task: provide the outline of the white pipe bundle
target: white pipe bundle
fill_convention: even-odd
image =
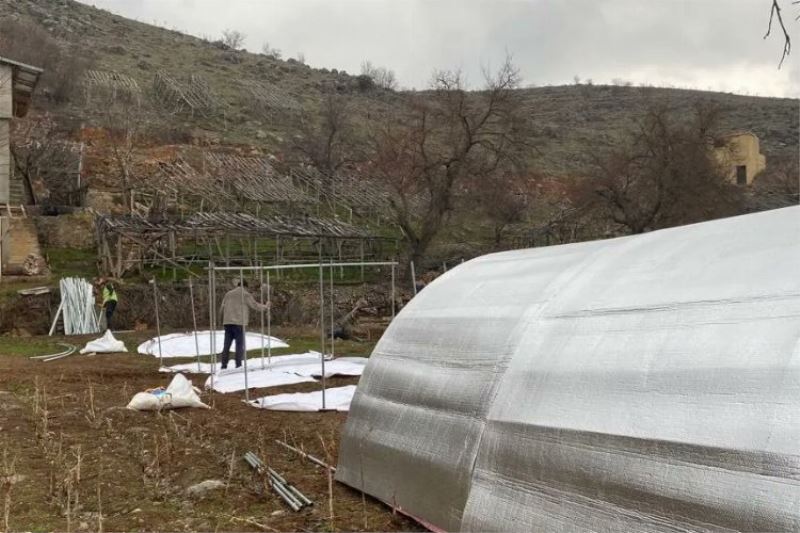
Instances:
[[[99,332],[99,326],[94,311],[95,304],[92,285],[84,279],[78,278],[64,278],[60,280],[61,302],[65,335],[93,334]]]

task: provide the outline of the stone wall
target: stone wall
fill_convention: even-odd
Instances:
[[[34,217],[41,245],[46,247],[71,248],[84,250],[96,248],[94,217],[91,213],[75,213],[56,216],[38,216]]]

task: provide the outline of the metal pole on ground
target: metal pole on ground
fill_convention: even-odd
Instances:
[[[265,358],[264,331],[264,312],[263,307],[260,313],[261,355],[261,365],[262,371],[265,367],[264,358]],[[259,282],[260,300],[262,307],[264,304],[264,285],[263,274],[264,270],[260,268],[259,273]]]
[[[198,373],[202,372],[201,371],[201,366],[198,335],[197,326],[196,314],[195,309],[195,302],[193,292],[193,285],[191,277],[189,279],[189,286],[191,309],[192,313],[193,327],[194,341],[195,339],[196,354],[198,369]]]
[[[271,334],[271,294],[270,277],[270,273],[268,270],[266,274],[267,276],[266,280],[267,286],[267,301],[269,302],[270,306],[267,310],[267,325],[268,347],[268,358],[269,368],[271,368],[271,342],[272,338]]]
[[[157,336],[159,356],[160,367],[163,367],[163,356],[161,343],[160,320],[159,316],[158,295],[156,280],[154,277],[152,281],[153,286],[154,306],[155,315],[157,330]]]
[[[244,318],[248,312],[245,306],[245,291],[243,275],[243,270],[240,269],[240,278],[239,285],[241,297],[241,311],[243,320],[242,323],[243,358],[245,385],[245,391],[246,401],[249,401],[248,374],[246,339],[246,326]],[[238,343],[237,345],[237,351],[239,348]]]

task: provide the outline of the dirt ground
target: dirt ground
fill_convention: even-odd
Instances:
[[[157,359],[133,353],[89,356],[76,355],[46,363],[28,359],[26,355],[5,353],[0,342],[0,512],[0,526],[11,530],[116,531],[382,531],[421,530],[420,526],[361,493],[335,482],[330,493],[327,472],[274,443],[274,439],[283,439],[335,465],[339,437],[347,413],[288,413],[255,409],[242,403],[243,393],[222,394],[207,392],[201,396],[213,409],[187,409],[158,413],[143,413],[124,409],[133,394],[148,388],[167,385],[172,375],[159,373]],[[296,513],[287,507],[243,461],[242,455],[251,450],[314,501],[314,506]],[[319,385],[311,383],[251,391],[251,397],[286,392],[314,390]],[[221,480],[225,486],[201,496],[189,496],[186,488],[206,480]],[[336,378],[329,380],[330,387],[357,383],[357,378]],[[194,385],[203,386],[206,375],[191,375]],[[135,339],[126,339],[129,349],[135,349]]]

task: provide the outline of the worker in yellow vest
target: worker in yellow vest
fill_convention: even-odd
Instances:
[[[111,331],[112,328],[112,318],[118,301],[118,297],[112,282],[106,282],[102,292],[102,307],[105,311],[106,323],[106,328]]]

